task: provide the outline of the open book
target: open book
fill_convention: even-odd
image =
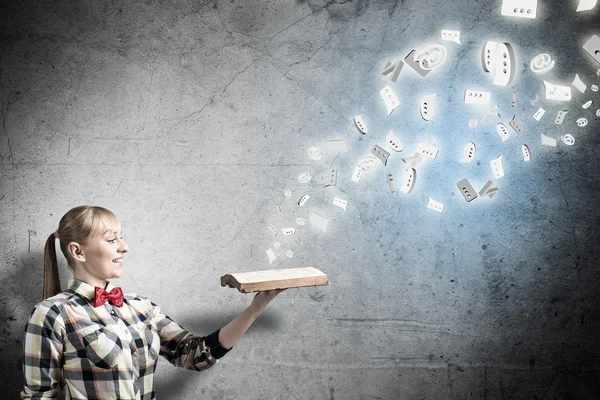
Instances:
[[[221,277],[221,286],[228,286],[232,288],[237,288],[240,292],[245,293],[278,289],[300,287],[329,285],[329,281],[327,275],[318,269],[311,267],[306,267],[302,268],[278,269],[273,270],[257,271],[241,273],[227,274]]]

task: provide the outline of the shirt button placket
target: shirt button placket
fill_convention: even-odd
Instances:
[[[110,305],[107,301],[107,303],[105,303],[108,308],[109,308],[109,312],[113,318],[116,317],[116,313],[114,309],[114,306]]]
[[[135,352],[132,353],[133,374],[132,379],[133,377],[133,387],[136,394],[140,389],[139,384],[139,360],[138,355],[139,357],[139,352],[136,347]],[[134,344],[130,344],[131,347]]]

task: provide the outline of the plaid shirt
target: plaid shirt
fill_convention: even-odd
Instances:
[[[161,312],[159,307],[146,298],[135,294],[125,294],[123,307],[117,307],[108,302],[98,307],[93,307],[94,287],[82,281],[71,279],[66,290],[35,305],[25,329],[23,368],[26,383],[21,394],[21,399],[51,399],[57,397],[59,386],[64,390],[66,399],[155,399],[153,378],[159,354],[175,366],[198,371],[209,368],[221,357],[231,349],[222,348],[218,341],[218,330],[206,337],[199,337],[190,333]],[[109,281],[105,290],[109,292],[114,287]]]

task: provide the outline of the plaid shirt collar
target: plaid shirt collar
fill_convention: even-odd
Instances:
[[[68,283],[68,288],[77,294],[84,298],[93,303],[95,295],[95,287],[94,287],[83,281],[76,279],[70,279]],[[115,286],[108,280],[105,289],[109,293]]]

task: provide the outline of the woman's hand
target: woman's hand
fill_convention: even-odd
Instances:
[[[287,289],[275,289],[277,290],[261,291],[256,294],[253,299],[250,307],[254,308],[258,313],[262,312],[273,298],[274,298],[280,293]]]

